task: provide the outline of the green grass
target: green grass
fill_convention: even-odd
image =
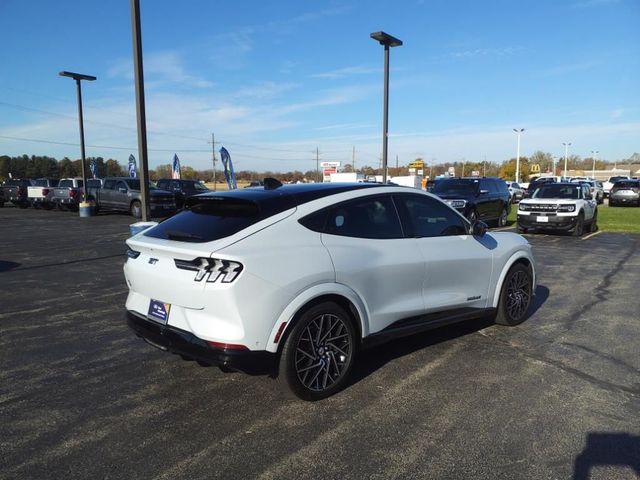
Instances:
[[[600,205],[598,208],[598,225],[600,230],[605,231],[619,232],[640,233],[640,207],[611,207]]]
[[[609,207],[605,205],[598,205],[598,222],[599,230],[613,232],[640,233],[640,207]],[[507,225],[511,225],[515,226],[517,215],[517,204],[513,204],[508,219]]]

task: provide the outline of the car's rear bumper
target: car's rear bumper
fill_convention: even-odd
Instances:
[[[186,356],[212,365],[216,365],[251,374],[265,374],[274,372],[277,357],[275,353],[264,351],[237,350],[214,348],[208,345],[206,341],[197,337],[191,333],[171,326],[160,324],[134,312],[126,310],[127,323],[137,335],[152,345],[165,351]]]
[[[535,215],[526,215],[518,214],[517,219],[517,223],[518,227],[528,229],[564,230],[571,230],[576,227],[577,220],[577,216],[566,216],[550,215],[545,217],[549,220],[545,222],[538,221],[539,216]]]
[[[614,193],[609,196],[609,200],[610,204],[614,203],[619,204],[637,204],[640,200],[640,195],[617,195]]]

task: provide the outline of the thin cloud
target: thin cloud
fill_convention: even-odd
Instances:
[[[365,75],[379,72],[381,68],[364,65],[355,65],[357,66],[352,66],[321,73],[313,74],[310,76],[313,78],[327,78],[331,79],[342,78],[349,76],[360,75]]]

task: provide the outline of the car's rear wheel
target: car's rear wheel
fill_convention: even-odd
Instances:
[[[504,207],[498,219],[497,224],[498,227],[502,227],[506,226],[508,215],[508,213],[506,207]]]
[[[351,318],[343,308],[332,302],[323,302],[304,312],[287,338],[282,351],[279,367],[279,379],[300,399],[311,401],[323,399],[341,390],[345,385],[354,362],[356,349],[356,331]]]
[[[472,225],[478,218],[477,212],[475,210],[471,210],[469,214],[468,213],[467,218]]]
[[[576,224],[573,230],[572,234],[577,237],[579,237],[583,235],[584,229],[584,215],[581,211],[578,216],[577,219]]]
[[[138,200],[134,200],[136,201],[133,201],[130,207],[130,212],[133,217],[138,219],[142,217],[142,209],[141,204]]]
[[[531,303],[533,291],[533,279],[531,271],[528,267],[518,262],[510,268],[504,280],[501,291],[495,322],[502,325],[511,326],[517,325],[523,322],[526,318]]]

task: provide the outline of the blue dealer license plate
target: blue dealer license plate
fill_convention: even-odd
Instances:
[[[167,322],[171,306],[170,304],[161,302],[156,300],[151,299],[148,312],[148,318],[162,324],[166,324]]]

